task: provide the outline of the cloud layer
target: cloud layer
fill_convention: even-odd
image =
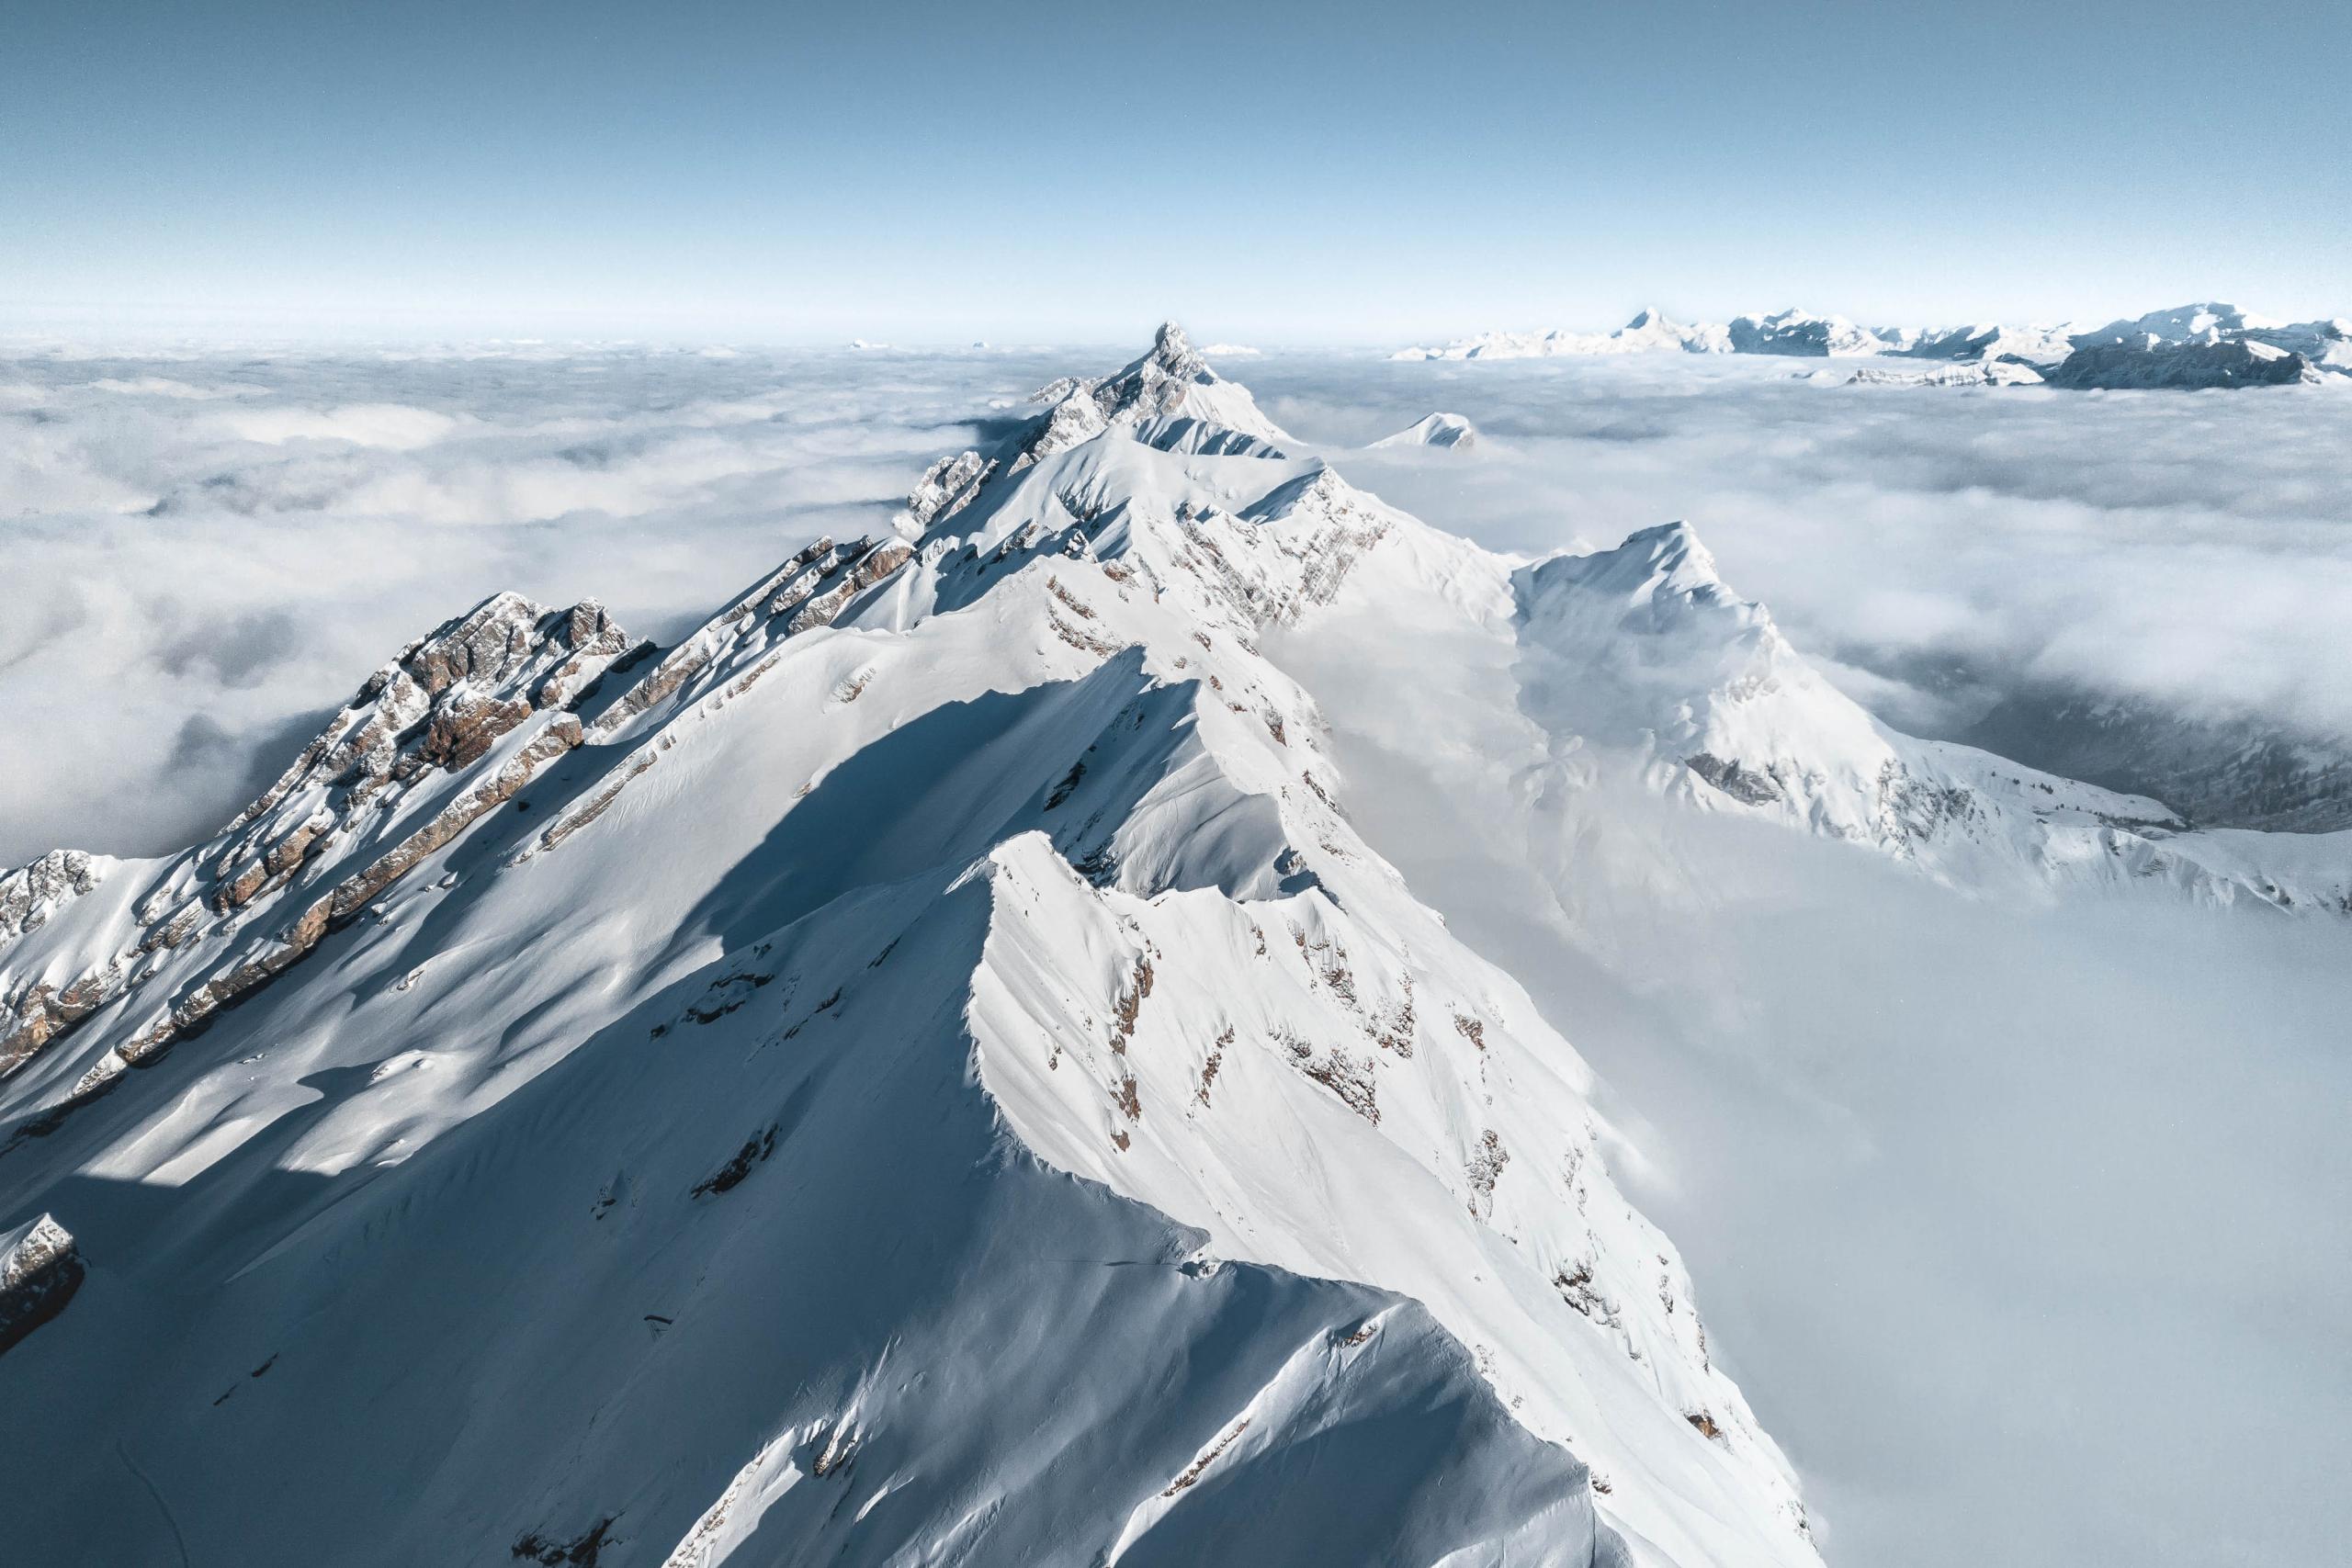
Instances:
[[[1268,360],[1249,377],[1287,427],[1339,442],[1367,442],[1439,407],[1468,415],[1490,438],[1469,463],[1453,454],[1395,449],[1347,458],[1350,474],[1420,516],[1498,547],[1545,552],[1577,541],[1611,545],[1632,529],[1682,516],[1699,528],[1736,589],[1769,603],[1799,645],[1893,722],[1929,734],[1961,729],[2003,691],[2030,680],[2147,698],[2209,717],[2256,714],[2326,735],[2352,735],[2352,671],[2339,631],[2352,607],[2352,473],[2339,457],[2352,439],[2352,387],[2206,394],[2086,394],[1842,385],[1842,367],[1806,380],[1798,362],[1636,356],[1615,360],[1399,366]]]
[[[18,761],[0,782],[0,864],[64,843],[130,853],[169,849],[216,824],[325,710],[409,639],[502,586],[552,603],[599,595],[630,630],[668,637],[809,536],[877,529],[922,463],[1052,375],[1108,367],[1115,350],[934,355],[508,349],[434,354],[183,355],[129,360],[51,354],[0,362],[0,522],[17,613],[0,619],[0,723]],[[2339,652],[2352,598],[2352,399],[2331,390],[2103,396],[1836,386],[1784,363],[1690,358],[1402,366],[1367,357],[1269,355],[1235,367],[1279,422],[1328,448],[1350,477],[1434,523],[1507,550],[1601,545],[1670,516],[1693,520],[1738,589],[1770,602],[1796,639],[1853,693],[1906,728],[1950,733],[2018,682],[2050,681],[2352,735],[2352,665]],[[1488,437],[1476,451],[1351,450],[1438,407],[1467,414]]]
[[[14,864],[61,843],[126,853],[164,852],[215,828],[306,739],[308,726],[412,638],[502,587],[555,604],[595,595],[633,632],[666,637],[695,623],[730,591],[814,536],[879,529],[928,457],[969,436],[959,423],[1034,388],[1061,363],[980,354],[918,363],[871,355],[519,351],[492,355],[201,357],[128,362],[53,355],[0,363],[0,520],[15,613],[0,618],[0,723],[13,762],[0,780],[0,863]]]

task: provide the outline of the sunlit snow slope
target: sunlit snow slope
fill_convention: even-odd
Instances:
[[[1309,697],[1259,646],[1355,581],[1518,608],[1531,658],[1566,658],[1681,612],[1773,663],[1770,623],[1697,582],[1699,558],[1510,569],[1350,489],[1168,330],[1123,372],[1046,389],[1041,412],[991,447],[941,460],[916,490],[897,537],[812,546],[666,652],[634,644],[592,604],[555,612],[504,595],[437,629],[374,675],[271,791],[213,840],[158,862],[53,854],[0,883],[0,1492],[13,1552],[52,1562],[777,1563],[1816,1563],[1790,1471],[1712,1359],[1681,1264],[1601,1169],[1587,1070],[1510,978],[1460,945],[1355,833]],[[1654,768],[1740,801],[1867,837],[1884,826],[1888,772],[1951,788],[1943,762],[1792,694],[1839,760],[1817,784],[1726,707],[1650,718],[1656,662],[1631,651],[1604,703],[1610,722],[1648,727]]]

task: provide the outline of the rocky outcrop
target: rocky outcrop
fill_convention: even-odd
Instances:
[[[0,942],[39,928],[62,905],[97,886],[106,863],[81,851],[55,851],[0,877]]]
[[[41,1325],[59,1315],[82,1283],[86,1270],[72,1235],[45,1213],[34,1220],[0,1233],[0,1354],[6,1351]]]
[[[939,458],[925,472],[908,499],[908,516],[916,530],[927,528],[940,517],[954,513],[968,501],[997,465],[976,451],[969,449],[958,455]]]
[[[366,807],[387,810],[431,773],[460,773],[481,761],[507,735],[542,710],[569,708],[630,646],[629,639],[594,600],[555,613],[509,592],[493,597],[410,646],[399,659],[377,671],[271,789],[241,814],[203,858],[212,873],[211,906],[221,914],[243,907],[265,891],[286,884],[306,860],[328,848]]]
[[[0,1076],[12,1072],[104,1007],[136,991],[168,966],[165,959],[213,941],[246,945],[257,910],[308,879],[315,889],[262,953],[221,960],[192,979],[182,969],[164,984],[182,987],[168,1011],[109,1055],[129,1062],[147,1059],[302,956],[334,923],[346,919],[434,851],[508,798],[547,761],[582,743],[582,726],[568,710],[630,651],[630,640],[594,600],[553,612],[513,592],[497,594],[414,642],[372,676],[286,772],[213,840],[165,863],[133,908],[141,928],[123,950],[91,953],[69,980],[47,975],[25,983],[0,973]],[[0,881],[0,939],[39,927],[62,902],[94,886],[105,863],[63,851]],[[556,716],[517,746],[506,739],[550,710]],[[503,749],[507,755],[486,780],[463,782]]]
[[[1695,774],[1723,793],[1749,805],[1766,805],[1781,798],[1781,792],[1769,773],[1747,768],[1736,760],[1727,761],[1702,750],[1686,759],[1686,766]]]

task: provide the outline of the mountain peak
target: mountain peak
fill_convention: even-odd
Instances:
[[[1155,334],[1153,355],[1173,372],[1190,373],[1195,368],[1205,368],[1190,343],[1189,338],[1182,325],[1173,320],[1166,320],[1160,324]]]
[[[1687,521],[1678,520],[1633,532],[1615,548],[1581,555],[1557,556],[1528,569],[1532,581],[1573,582],[1585,592],[1618,597],[1629,603],[1648,603],[1669,598],[1736,604],[1768,624],[1770,617],[1763,606],[1740,600],[1723,581],[1714,557]]]
[[[1434,412],[1403,430],[1371,443],[1374,447],[1420,446],[1467,449],[1479,444],[1479,434],[1466,416],[1446,412]]]

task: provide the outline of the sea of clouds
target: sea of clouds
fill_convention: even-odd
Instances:
[[[1339,739],[1366,828],[1470,940],[1521,976],[1612,1087],[1621,1172],[1690,1256],[1723,1349],[1814,1488],[1833,1563],[2308,1562],[2339,1540],[2351,1404],[2341,1355],[2343,1098],[2341,933],[2198,913],[1976,907],[1922,880],[1792,834],[1722,852],[1770,863],[1717,905],[1653,910],[1604,957],[1489,837],[1512,808],[1497,782]],[[413,637],[502,587],[555,604],[599,595],[631,631],[673,638],[808,538],[884,530],[914,476],[1056,375],[1112,367],[1119,349],[791,354],[512,347],[449,353],[23,354],[1,360],[0,865],[64,844],[124,853],[177,848],[232,814],[366,676]],[[1433,523],[1511,551],[1597,547],[1672,516],[1693,521],[1736,589],[1761,599],[1847,688],[1908,729],[1949,733],[2014,683],[2044,679],[2340,737],[2351,734],[2352,398],[2335,389],[2108,396],[1848,386],[1816,363],[1681,359],[1455,365],[1273,352],[1231,362],[1272,415],[1364,486]],[[1469,452],[1355,448],[1440,408],[1469,415],[1487,438]]]
[[[741,583],[810,537],[879,530],[919,468],[1056,374],[1114,365],[1118,349],[936,354],[523,347],[446,351],[206,353],[112,358],[51,349],[0,359],[0,541],[14,611],[0,621],[0,725],[14,760],[0,779],[0,864],[62,844],[155,853],[217,825],[362,678],[409,640],[502,587],[555,604],[597,595],[631,631],[674,637]],[[2352,398],[2332,387],[2225,394],[2089,395],[1853,386],[1803,362],[1667,357],[1483,364],[1396,364],[1363,356],[1273,353],[1231,359],[1273,416],[1391,502],[1495,547],[1532,552],[1600,545],[1671,516],[1693,522],[1738,590],[1769,602],[1802,648],[1891,721],[1919,733],[1955,734],[2016,682],[2052,680],[2220,715],[2256,714],[2319,736],[2352,735],[2352,664],[2340,652],[2352,597]],[[1439,407],[1468,415],[1488,438],[1475,451],[1349,450]]]

